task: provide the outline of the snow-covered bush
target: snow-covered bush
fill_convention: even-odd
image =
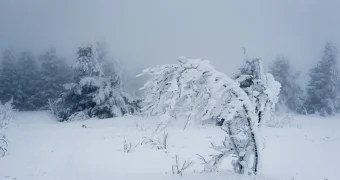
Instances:
[[[200,123],[206,121],[223,122],[222,127],[227,130],[228,144],[236,145],[232,147],[227,147],[223,150],[221,158],[212,163],[218,165],[222,158],[229,156],[235,156],[236,158],[234,165],[236,173],[256,173],[259,162],[259,150],[257,142],[257,133],[258,120],[255,114],[255,109],[247,94],[239,86],[239,84],[224,74],[215,70],[208,60],[188,59],[180,56],[178,64],[169,64],[158,67],[146,69],[141,75],[150,75],[152,78],[141,88],[146,91],[146,96],[143,102],[142,112],[149,116],[162,116],[164,126],[175,119],[185,118],[187,125],[195,122]]]
[[[13,116],[14,109],[12,104],[13,100],[13,99],[9,101],[4,104],[0,103],[0,129],[4,129],[9,123],[12,120]]]
[[[240,68],[240,72],[234,76],[235,81],[239,82],[239,85],[247,94],[253,105],[260,125],[272,120],[273,120],[274,116],[275,109],[275,105],[278,101],[278,94],[279,96],[281,86],[280,83],[275,80],[272,74],[263,72],[262,62],[259,58],[255,58],[250,60],[246,60],[245,64]]]
[[[132,114],[137,112],[139,107],[138,102],[122,91],[120,79],[111,68],[111,70],[106,66],[106,62],[102,53],[105,52],[100,46],[86,46],[88,47],[79,48],[77,61],[73,67],[73,69],[76,73],[75,82],[64,85],[66,91],[61,94],[61,97],[52,103],[54,113],[59,117],[61,121],[66,121],[87,119],[92,117],[105,118],[121,116],[125,114]]]
[[[12,104],[13,100],[10,100],[10,101],[4,104],[0,103],[0,158],[6,155],[8,149],[8,145],[4,131],[8,124],[9,124],[13,117],[13,112],[14,110]]]

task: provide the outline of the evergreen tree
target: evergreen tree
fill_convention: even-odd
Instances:
[[[310,76],[310,80],[307,87],[307,94],[306,105],[305,105],[310,113],[314,113],[318,112],[321,116],[333,115],[340,107],[340,89],[339,72],[337,66],[336,53],[336,49],[331,43],[327,43],[324,50],[322,59],[315,67],[311,69],[309,74]]]
[[[18,98],[19,100],[22,95],[21,86],[18,81],[18,71],[16,65],[15,58],[12,52],[8,50],[5,50],[3,54],[1,61],[0,78],[0,101],[3,102],[7,102],[13,98],[14,104],[15,105],[19,104]]]
[[[28,51],[26,51],[21,53],[17,64],[18,78],[17,80],[19,84],[19,94],[20,94],[17,100],[18,101],[14,101],[14,105],[20,110],[36,110],[40,106],[39,103],[35,97],[35,94],[40,90],[41,80],[39,76],[38,67],[35,59],[32,53]]]
[[[71,75],[71,71],[64,59],[58,57],[55,49],[50,49],[46,51],[39,57],[40,67],[39,75],[41,79],[41,84],[40,89],[35,96],[35,97],[39,103],[39,107],[45,109],[46,109],[48,104],[47,103],[49,99],[57,99],[60,94],[62,93],[63,89],[63,85],[69,81]]]
[[[282,56],[278,56],[275,61],[274,61],[270,67],[270,71],[273,75],[276,80],[281,83],[281,90],[279,96],[279,105],[280,110],[287,108],[291,111],[299,113],[303,113],[304,111],[303,102],[304,104],[304,96],[303,91],[301,87],[296,81],[298,78],[300,74],[294,71],[291,66],[289,61],[284,57]]]
[[[55,107],[53,111],[57,114],[61,121],[70,120],[86,119],[91,117],[106,118],[110,117],[121,116],[128,113],[132,113],[136,112],[137,107],[134,101],[129,98],[126,94],[121,91],[119,78],[115,73],[105,74],[104,67],[106,59],[104,57],[103,53],[106,52],[101,46],[86,46],[78,49],[78,57],[73,69],[75,72],[75,83],[66,84],[65,87],[67,91],[62,93],[62,97],[55,102]]]

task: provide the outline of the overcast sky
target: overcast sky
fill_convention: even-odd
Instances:
[[[334,0],[91,0],[0,0],[0,48],[30,49],[36,51],[50,47],[55,46],[60,53],[71,58],[75,53],[77,46],[96,41],[105,41],[109,46],[115,58],[123,62],[132,69],[136,69],[159,64],[176,62],[178,56],[207,59],[211,60],[216,68],[231,75],[243,60],[242,47],[247,47],[249,55],[262,58],[265,63],[272,61],[277,54],[282,54],[289,58],[295,64],[296,68],[305,71],[319,60],[326,41],[332,41],[337,47],[340,43],[340,0]]]

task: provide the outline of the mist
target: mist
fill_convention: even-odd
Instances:
[[[0,0],[0,180],[106,180],[110,179],[139,180],[179,179],[184,180],[255,180],[339,180],[340,144],[340,51],[340,0],[108,0]]]
[[[328,40],[339,46],[339,39],[340,25],[336,22],[340,18],[340,14],[337,10],[340,2],[333,0],[328,1],[306,0],[297,1],[293,0],[279,1],[234,1],[218,0],[214,1],[192,0],[183,1],[179,0],[163,1],[149,0],[139,1],[99,0],[95,1],[83,0],[61,0],[57,1],[47,0],[2,0],[0,4],[0,50],[8,48],[18,51],[28,49],[37,52],[52,47],[56,47],[57,51],[68,59],[74,59],[77,47],[88,43],[100,41],[107,43],[110,51],[115,60],[121,62],[132,72],[151,66],[175,62],[178,56],[184,56],[191,58],[209,59],[217,69],[230,75],[236,71],[244,59],[242,47],[247,48],[249,56],[262,58],[266,66],[279,54],[283,55],[292,61],[296,69],[304,73],[321,58],[323,47]]]

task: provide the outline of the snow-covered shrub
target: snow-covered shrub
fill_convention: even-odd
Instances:
[[[280,83],[275,80],[272,74],[263,72],[262,61],[257,58],[253,58],[255,59],[246,60],[245,64],[240,68],[240,72],[234,76],[235,81],[239,82],[239,85],[247,94],[253,105],[260,125],[272,120],[273,120],[274,116],[275,109],[275,105],[278,101],[278,94],[279,96],[281,86]]]
[[[182,177],[184,171],[185,171],[192,165],[192,161],[189,161],[185,160],[182,164],[181,166],[178,158],[178,155],[175,155],[175,165],[172,165],[172,172],[173,174],[177,174],[181,176]]]
[[[121,116],[125,114],[132,114],[138,112],[138,102],[122,91],[120,79],[114,71],[108,71],[106,65],[105,59],[103,59],[103,50],[98,46],[86,46],[88,47],[79,48],[77,61],[73,67],[73,69],[76,73],[75,82],[71,83],[65,85],[65,92],[62,93],[60,98],[53,102],[53,110],[60,119],[62,121],[67,121],[85,119],[93,117],[101,118],[105,118]]]
[[[9,101],[4,104],[0,103],[0,129],[4,129],[9,123],[12,120],[13,116],[14,109],[12,104],[13,100],[13,99]]]
[[[257,142],[257,132],[258,120],[255,114],[255,109],[247,94],[239,86],[239,84],[224,74],[215,70],[207,60],[189,59],[180,56],[178,64],[169,64],[144,70],[142,75],[150,75],[151,79],[141,88],[146,91],[146,96],[143,102],[142,112],[149,116],[162,116],[164,126],[172,121],[170,120],[185,118],[188,124],[195,122],[201,123],[205,121],[213,121],[218,122],[223,121],[222,125],[224,129],[229,128],[227,135],[229,143],[235,144],[235,148],[227,149],[222,153],[222,157],[216,160],[215,164],[219,164],[220,159],[229,156],[236,156],[236,161],[240,163],[234,165],[237,173],[256,173],[259,162],[259,150]]]
[[[14,110],[12,104],[13,100],[10,100],[10,101],[4,104],[0,103],[0,158],[6,155],[8,149],[8,145],[5,134],[4,135],[4,130],[13,118],[13,114]]]

